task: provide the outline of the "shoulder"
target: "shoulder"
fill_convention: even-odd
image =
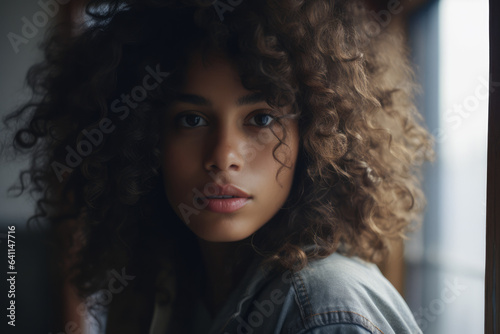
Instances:
[[[399,293],[383,275],[375,264],[366,262],[356,257],[347,257],[337,253],[333,253],[326,258],[312,261],[303,269],[293,274],[289,273],[290,291],[294,296],[297,311],[300,315],[300,320],[296,320],[290,329],[290,333],[336,333],[335,328],[345,333],[421,333],[409,308]]]
[[[391,298],[395,290],[387,279],[383,276],[378,268],[375,264],[364,261],[356,257],[348,257],[338,253],[334,253],[323,259],[310,261],[308,265],[298,272],[292,275],[295,288],[312,298],[320,297],[320,295],[327,296],[334,300],[351,300],[357,302],[365,299],[374,293],[381,294],[387,293]]]

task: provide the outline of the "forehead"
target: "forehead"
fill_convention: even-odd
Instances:
[[[248,90],[243,87],[240,76],[234,64],[223,55],[219,54],[209,54],[204,57],[199,52],[192,55],[188,61],[184,78],[180,88],[181,95],[192,95],[201,96],[211,102],[220,101],[225,101],[232,104],[242,105],[242,98],[251,96],[252,102],[255,103],[265,101],[264,96]]]
[[[219,108],[230,107],[243,107],[251,105],[255,107],[270,108],[290,112],[292,105],[275,106],[272,102],[269,102],[269,97],[264,90],[248,90],[243,85],[237,67],[234,62],[223,53],[212,52],[204,53],[196,51],[190,55],[186,61],[183,78],[175,92],[172,101],[175,104],[183,102],[200,106]]]

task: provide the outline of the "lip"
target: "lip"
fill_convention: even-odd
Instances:
[[[214,199],[206,198],[207,204],[206,209],[213,212],[224,213],[229,213],[234,212],[246,205],[250,198],[240,198],[218,199]]]
[[[247,204],[252,197],[245,191],[234,185],[230,184],[223,185],[215,184],[215,190],[213,189],[209,194],[208,192],[204,194],[206,196],[202,199],[205,201],[207,210],[220,213],[230,213],[238,210]],[[228,198],[224,199],[218,198],[210,198],[213,196],[234,196],[234,198]]]
[[[230,184],[223,185],[215,184],[215,193],[208,193],[210,194],[205,193],[205,197],[208,199],[211,199],[207,197],[214,196],[234,196],[240,198],[252,198],[248,193],[234,185]]]

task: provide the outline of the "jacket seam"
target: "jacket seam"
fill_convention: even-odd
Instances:
[[[303,291],[306,298],[306,305],[303,305],[307,307],[308,305],[308,312],[310,308],[311,309],[312,306],[311,305],[310,300],[308,296],[307,290],[300,274],[298,273],[297,272],[297,276],[300,281],[301,286],[302,290]],[[304,317],[307,319],[309,316]]]
[[[318,313],[307,316],[306,319],[319,315],[327,314],[332,313],[350,313],[355,314],[363,318],[375,327],[380,333],[384,334],[384,332],[379,328],[371,321],[366,317],[356,312],[350,311],[330,311],[328,312]],[[358,325],[360,324],[353,323],[351,324],[355,324]],[[360,326],[365,327],[361,325],[360,325]],[[336,323],[331,323],[334,324]]]
[[[306,334],[311,333],[312,330],[317,329],[322,329],[323,327],[327,327],[341,325],[350,325],[355,326],[361,328],[366,331],[370,333],[372,333],[371,330],[368,329],[364,326],[356,323],[352,323],[346,322],[347,323],[340,322],[339,323],[335,323],[324,325],[312,327],[299,332],[298,334]]]
[[[307,306],[307,311],[305,315],[304,322],[309,319],[315,316],[324,314],[335,313],[350,313],[355,314],[361,317],[367,321],[368,322],[381,333],[383,334],[385,333],[366,317],[356,312],[350,311],[332,311],[326,312],[307,315],[312,308],[309,297],[302,278],[300,274],[301,273],[297,273],[297,277],[300,282],[301,288],[304,293],[306,300],[306,304],[304,305],[305,309]]]

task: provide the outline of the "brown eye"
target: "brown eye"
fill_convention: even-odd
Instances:
[[[259,113],[251,118],[251,119],[255,119],[255,121],[252,125],[258,126],[261,127],[267,127],[271,125],[275,119],[272,115],[264,113]]]
[[[176,116],[175,122],[178,126],[188,128],[192,128],[205,125],[207,124],[203,117],[200,116],[195,114],[184,114],[177,117]]]

